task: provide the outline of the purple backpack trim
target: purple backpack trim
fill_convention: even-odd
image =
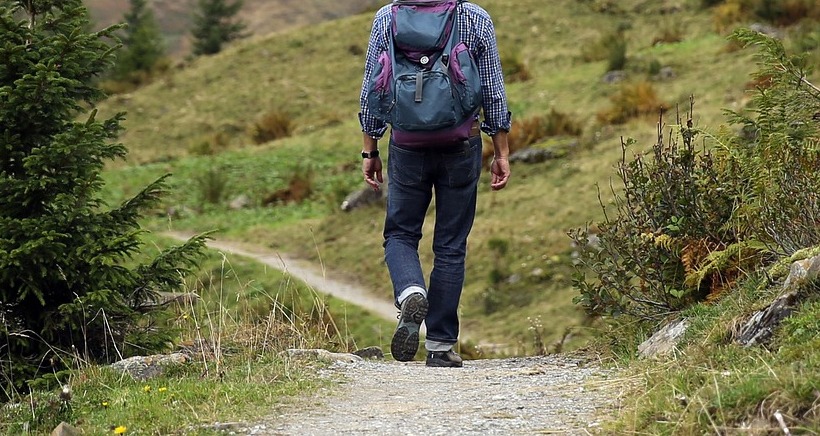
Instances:
[[[419,131],[407,132],[398,130],[394,128],[392,130],[392,137],[394,142],[403,146],[412,147],[425,147],[441,145],[450,145],[462,142],[468,139],[473,125],[475,121],[473,117],[468,117],[468,119],[458,126],[451,129],[440,131]]]

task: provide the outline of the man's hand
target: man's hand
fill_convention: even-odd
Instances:
[[[371,158],[364,158],[362,165],[362,169],[365,182],[377,192],[380,188],[380,184],[383,183],[382,166],[382,162],[380,157],[375,157]],[[372,137],[363,132],[363,151],[370,152],[378,149],[378,139]]]
[[[509,163],[506,157],[500,158],[494,158],[491,165],[491,186],[492,190],[501,190],[506,186],[511,173]]]
[[[377,192],[380,188],[380,184],[383,183],[382,165],[382,161],[380,157],[373,158],[367,158],[362,161],[362,169],[365,182]]]
[[[499,131],[496,135],[492,136],[494,151],[494,157],[490,167],[492,176],[491,183],[492,190],[501,190],[506,186],[509,180],[511,173],[510,167],[508,159],[509,154],[508,135],[506,131]]]

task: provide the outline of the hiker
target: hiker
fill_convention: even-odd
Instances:
[[[396,361],[412,361],[418,351],[420,324],[426,322],[426,365],[436,367],[462,367],[462,359],[452,348],[458,342],[459,322],[457,311],[464,281],[467,238],[475,218],[477,187],[482,165],[482,131],[492,138],[494,154],[490,169],[492,190],[504,189],[510,177],[507,136],[511,125],[493,22],[488,13],[476,4],[460,0],[396,0],[376,12],[367,51],[359,117],[363,133],[362,170],[366,183],[377,191],[384,180],[378,142],[391,125],[387,166],[389,178],[384,236],[385,259],[392,282],[396,306],[400,310],[399,321],[391,342],[391,352]],[[427,287],[419,259],[418,248],[424,220],[434,193],[435,197],[434,262]],[[483,122],[479,122],[479,109],[483,109]]]

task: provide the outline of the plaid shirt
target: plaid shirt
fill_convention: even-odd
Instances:
[[[458,28],[461,39],[470,50],[478,66],[482,87],[484,121],[482,122],[481,129],[490,136],[494,135],[500,130],[510,131],[511,115],[508,109],[501,66],[493,23],[488,13],[480,7],[471,3],[465,2],[459,4]],[[360,99],[361,110],[359,117],[363,132],[374,138],[382,138],[387,128],[386,124],[374,118],[367,109],[366,101],[367,83],[380,54],[388,49],[389,37],[387,32],[391,29],[391,5],[385,5],[375,15],[367,52],[363,84]]]

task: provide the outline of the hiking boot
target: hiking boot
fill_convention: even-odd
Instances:
[[[427,353],[426,366],[431,367],[462,367],[463,363],[463,359],[456,353],[451,350],[447,351],[432,351]]]
[[[429,305],[425,296],[420,293],[413,293],[402,302],[398,325],[391,341],[391,351],[392,355],[395,360],[404,362],[412,360],[418,350],[419,342],[419,332],[420,326],[427,314]]]

